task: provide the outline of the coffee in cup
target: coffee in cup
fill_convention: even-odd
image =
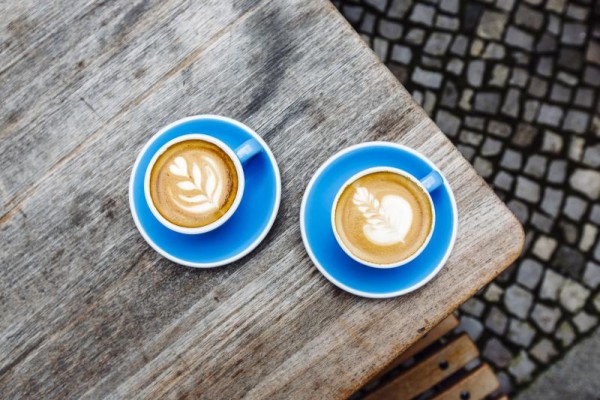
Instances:
[[[435,213],[431,197],[423,185],[415,178],[403,171],[391,168],[382,167],[369,169],[350,178],[339,192],[333,205],[332,222],[336,238],[341,246],[351,257],[364,264],[376,267],[390,267],[402,265],[416,257],[428,243],[433,230]]]
[[[256,139],[250,139],[233,149],[213,136],[193,133],[180,136],[164,144],[154,155],[147,168],[144,181],[144,189],[146,201],[151,212],[161,224],[174,231],[186,234],[197,234],[209,232],[224,224],[235,212],[241,201],[245,185],[243,164],[262,151],[262,147]]]
[[[236,168],[232,159],[225,151],[215,144],[202,139],[192,139],[173,144],[160,155],[155,162],[151,171],[149,186],[151,199],[157,211],[168,221],[180,227],[197,228],[206,226],[218,220],[230,209],[236,197],[238,189],[238,178]]]

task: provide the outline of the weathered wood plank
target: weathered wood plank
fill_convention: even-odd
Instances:
[[[443,336],[458,326],[459,322],[457,318],[452,314],[447,317],[439,324],[434,327],[415,343],[394,360],[391,364],[385,367],[378,375],[379,378],[417,354],[438,340]]]
[[[478,400],[484,399],[499,387],[499,382],[492,369],[488,364],[483,364],[447,389],[433,398],[433,400],[452,400],[460,398],[462,392],[469,392],[469,399]]]
[[[187,56],[162,74],[153,75],[155,82],[124,79],[114,87],[138,93],[134,101],[111,101],[109,95],[96,100],[115,115],[95,124],[92,132],[22,198],[17,210],[0,223],[0,265],[4,266],[0,279],[0,398],[28,395],[36,397],[176,397],[181,394],[211,398],[264,397],[293,398],[338,397],[348,396],[409,345],[502,270],[519,253],[523,233],[514,218],[375,56],[365,47],[328,2],[282,2],[260,2],[234,20],[207,45],[197,46],[175,29],[173,38],[183,41]],[[327,282],[310,262],[302,246],[298,225],[300,198],[311,175],[326,158],[347,145],[375,139],[402,142],[427,154],[445,173],[456,192],[461,224],[454,252],[437,278],[419,291],[395,300],[370,301],[346,294]],[[176,266],[149,249],[135,229],[127,207],[127,181],[137,151],[155,130],[176,118],[206,112],[220,113],[240,119],[257,130],[270,144],[281,166],[284,194],[278,220],[264,243],[247,257],[228,267],[207,271],[198,271]],[[114,64],[98,65],[90,72],[101,77],[86,90],[102,92],[114,75]],[[78,119],[65,127],[70,136],[89,131],[89,119]],[[12,165],[7,159],[13,148],[3,146],[0,173],[3,183]],[[193,3],[191,14],[211,13],[202,3]],[[31,145],[32,154],[45,155],[45,142]],[[73,110],[57,109],[56,118],[69,119]],[[158,34],[155,46],[164,47],[171,37]],[[119,71],[131,70],[132,59],[124,57]],[[155,57],[156,65],[169,62]]]
[[[14,209],[49,172],[73,153],[82,143],[123,110],[134,106],[155,89],[164,77],[185,67],[188,61],[208,46],[219,36],[228,31],[229,25],[257,5],[253,0],[237,1],[235,7],[228,2],[214,1],[200,13],[190,12],[190,3],[183,0],[159,1],[155,4],[145,0],[139,3],[110,2],[66,25],[67,27],[48,38],[1,76],[6,83],[0,86],[0,96],[4,112],[0,114],[0,153],[6,154],[2,165],[7,169],[0,177],[0,217]]]
[[[461,369],[469,362],[476,359],[479,355],[479,351],[473,342],[466,334],[462,334],[449,343],[409,368],[381,387],[366,396],[365,400],[391,400],[396,399],[400,400],[411,399],[431,388]],[[446,368],[441,368],[439,364],[443,362],[446,362]]]

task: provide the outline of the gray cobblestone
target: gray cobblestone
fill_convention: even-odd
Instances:
[[[491,338],[486,342],[483,352],[483,357],[491,362],[495,366],[500,368],[504,368],[508,366],[513,357],[509,349],[496,338]]]
[[[499,59],[497,60],[503,59],[506,53],[505,47],[501,44],[493,42],[489,42],[491,43],[488,43],[482,56],[485,59]]]
[[[548,363],[558,355],[558,351],[550,340],[543,338],[531,348],[531,353],[536,359],[544,364]]]
[[[494,39],[498,40],[501,39],[506,25],[507,19],[507,14],[500,12],[486,10],[483,14],[477,29],[477,34],[481,37],[487,39]]]
[[[529,323],[515,319],[511,319],[509,324],[508,333],[508,337],[510,341],[514,343],[523,347],[529,347],[536,333],[536,331]]]
[[[530,34],[520,29],[510,26],[509,25],[506,35],[505,39],[508,44],[513,46],[519,48],[530,51],[532,50],[534,41],[534,37]]]
[[[444,11],[449,13],[454,14],[458,13],[459,9],[459,0],[445,0],[440,2],[439,8]]]
[[[600,168],[600,143],[593,146],[589,146],[585,149],[583,158],[582,162],[587,165],[593,168]]]
[[[518,383],[523,383],[531,381],[533,373],[535,369],[535,364],[531,360],[525,351],[521,351],[517,357],[512,360],[508,368],[511,375],[515,378]]]
[[[456,58],[452,58],[454,59],[451,59],[447,66],[447,70],[455,75],[459,75],[461,74],[464,67],[464,62],[461,60]]]
[[[562,314],[559,308],[552,308],[539,303],[534,306],[532,313],[532,319],[537,326],[544,332],[549,333],[553,332]]]
[[[497,175],[494,181],[494,186],[498,188],[502,189],[506,191],[510,191],[512,187],[514,181],[514,177],[506,172],[504,171],[500,171]]]
[[[574,313],[578,311],[584,306],[586,301],[590,294],[590,291],[578,283],[572,280],[573,279],[568,279],[565,283],[560,292],[559,296],[561,305],[567,310],[572,313]]]
[[[467,37],[463,35],[457,35],[451,47],[450,52],[457,55],[461,56],[465,55],[466,51],[467,51],[468,41]]]
[[[573,319],[573,321],[578,331],[582,333],[586,333],[590,331],[593,327],[597,325],[598,321],[597,317],[589,314],[584,311],[580,311]]]
[[[443,79],[440,73],[427,70],[416,67],[413,73],[412,78],[416,83],[420,84],[425,87],[430,88],[440,88]]]
[[[455,31],[460,27],[460,22],[458,18],[446,16],[444,15],[439,15],[436,17],[436,21],[435,25],[440,28]]]
[[[559,213],[563,198],[563,192],[557,189],[549,188],[545,188],[543,199],[541,205],[541,209],[550,215],[556,217]]]
[[[589,261],[586,266],[585,272],[583,278],[584,283],[590,288],[595,289],[600,286],[600,265],[592,261]]]
[[[430,54],[437,56],[441,56],[445,54],[452,39],[451,35],[446,33],[434,32],[428,39],[425,44],[424,51]]]
[[[554,225],[554,220],[542,214],[534,211],[530,223],[535,227],[546,234],[550,234]]]
[[[546,152],[551,153],[557,154],[561,152],[563,145],[563,140],[561,136],[549,130],[545,130],[543,138],[542,151]]]
[[[578,280],[581,275],[585,262],[585,258],[581,252],[576,249],[563,244],[562,243],[555,254],[551,265],[555,268],[564,272]],[[572,239],[568,239],[568,241],[574,243],[576,240],[576,236]]]
[[[520,25],[533,30],[539,30],[543,26],[544,18],[542,13],[530,7],[523,3],[518,6],[515,16],[515,21],[517,25]]]
[[[534,203],[540,201],[540,186],[534,181],[529,179],[522,176],[518,176],[515,193],[517,197],[522,199],[526,201]]]
[[[595,204],[592,208],[590,219],[595,224],[600,226],[600,204]]]
[[[485,113],[490,114],[496,114],[500,106],[501,98],[498,93],[488,92],[478,92],[475,96],[475,110]]]
[[[560,107],[547,104],[542,104],[539,113],[538,118],[538,122],[556,127],[558,126],[561,119],[562,119],[563,113],[562,109]]]
[[[568,196],[566,199],[563,211],[564,214],[573,220],[578,221],[582,217],[586,210],[588,203],[582,199],[576,196]]]
[[[514,199],[507,202],[507,206],[515,215],[519,221],[523,224],[527,223],[529,216],[529,210],[526,204],[520,201]]]
[[[492,331],[499,335],[503,335],[506,330],[507,325],[508,321],[508,317],[498,308],[494,306],[491,309],[485,321],[485,326]]]
[[[588,252],[597,241],[598,237],[598,228],[591,224],[584,224],[583,231],[579,245],[579,249],[584,252]]]
[[[469,84],[472,86],[478,87],[481,86],[485,69],[485,62],[480,60],[476,60],[470,62],[468,66],[467,77]]]
[[[512,285],[505,292],[504,299],[504,303],[508,311],[512,314],[518,317],[523,319],[527,317],[533,302],[533,295],[528,291],[516,285]]]
[[[543,271],[543,266],[538,262],[534,260],[530,259],[524,259],[521,263],[517,275],[517,282],[530,289],[534,289],[540,281]]]
[[[565,44],[572,45],[581,45],[585,42],[586,38],[586,34],[587,26],[581,23],[566,23],[563,25],[563,29],[561,38],[561,42]]]
[[[496,120],[493,120],[489,122],[488,131],[492,134],[496,136],[504,138],[509,137],[512,131],[511,127],[507,124]],[[508,150],[506,151],[514,153],[512,150]],[[512,160],[508,161],[506,162],[512,162]],[[520,160],[520,154],[519,157]]]
[[[461,306],[461,310],[466,312],[472,315],[477,317],[481,316],[484,310],[485,306],[485,304],[480,300],[474,297],[473,297],[469,299],[462,305]]]
[[[403,18],[412,5],[413,1],[411,0],[392,0],[388,13],[388,17],[399,19]]]
[[[554,183],[561,183],[565,182],[566,178],[567,166],[567,162],[563,160],[555,160],[550,163],[548,174],[548,181]]]
[[[574,104],[579,106],[586,107],[590,107],[593,105],[594,97],[594,93],[593,89],[581,87],[576,89],[577,91],[574,100]]]
[[[433,21],[435,14],[435,8],[424,4],[419,3],[414,6],[412,13],[409,18],[412,22],[422,23],[426,25],[431,25]]]
[[[578,229],[574,224],[569,222],[565,220],[561,220],[558,225],[562,232],[562,236],[565,242],[572,245],[575,244],[578,239]],[[566,259],[560,251],[559,253],[556,253],[555,259],[552,265],[559,265],[565,262]],[[568,254],[568,251],[566,251],[565,254]]]
[[[475,318],[464,315],[460,317],[460,323],[456,330],[457,333],[461,333],[463,332],[467,333],[472,340],[476,341],[481,335],[483,331],[483,326],[479,320]]]
[[[575,338],[575,331],[571,324],[567,321],[563,321],[559,326],[554,336],[560,341],[562,346],[566,347],[570,346],[573,342]]]
[[[550,95],[550,99],[556,101],[556,102],[567,103],[570,101],[572,90],[569,88],[559,83],[552,84],[552,89]]]
[[[406,35],[406,39],[405,37],[406,42],[410,44],[419,45],[423,43],[425,36],[425,32],[423,29],[417,28],[412,28]]]
[[[540,298],[547,300],[557,300],[560,292],[565,283],[565,279],[562,275],[558,274],[551,269],[547,269],[544,275],[544,280],[542,281],[542,285],[540,289]]]
[[[548,261],[551,257],[555,250],[557,245],[557,241],[551,237],[542,235],[541,234],[535,242],[532,250],[533,254],[540,258],[541,260]]]
[[[566,3],[567,0],[548,0],[546,4],[546,9],[553,11],[560,14],[564,11]],[[554,33],[557,34],[556,30]]]
[[[600,171],[593,170],[589,169],[583,169],[579,168],[574,171],[569,180],[569,184],[577,191],[584,194],[589,198],[593,200],[600,198]]]
[[[536,178],[541,178],[545,175],[547,162],[547,158],[543,156],[539,155],[531,155],[528,159],[524,169],[524,172]]]
[[[385,20],[381,20],[379,24],[379,31],[384,38],[391,39],[397,39],[401,37],[403,32],[403,26],[399,23],[392,21]]]
[[[484,295],[485,299],[489,302],[496,303],[500,301],[503,295],[504,291],[501,287],[494,283],[491,283],[487,288]]]
[[[504,153],[500,165],[509,170],[517,171],[520,170],[522,163],[522,157],[521,153],[508,149]]]
[[[581,111],[575,110],[569,110],[566,115],[563,125],[563,128],[568,131],[570,131],[581,134],[585,133],[587,127],[590,119],[589,114]]]
[[[540,102],[536,100],[527,100],[525,103],[523,118],[526,122],[533,122],[536,117],[538,113],[538,111],[540,107]]]

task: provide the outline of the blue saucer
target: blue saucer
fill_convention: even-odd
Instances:
[[[253,130],[234,120],[224,117],[209,115],[200,115],[179,120],[164,128],[151,138],[140,153],[134,165],[130,181],[129,198],[131,210],[136,226],[148,244],[165,257],[177,263],[191,267],[208,268],[228,264],[242,257],[251,251],[264,239],[274,222],[280,204],[281,188],[280,174],[275,158],[266,143]],[[167,228],[156,219],[147,205],[144,194],[144,176],[148,165],[154,154],[167,142],[177,137],[192,133],[201,133],[217,138],[232,148],[236,148],[248,139],[255,138],[264,150],[243,164],[245,179],[245,190],[239,207],[229,220],[215,230],[202,234],[192,235],[177,233]]]
[[[336,193],[347,180],[357,173],[368,168],[380,166],[395,167],[406,171],[420,179],[436,168],[431,162],[415,151],[401,145],[384,142],[371,142],[350,147],[338,153],[325,162],[315,174],[308,185],[302,203],[300,219],[302,236],[307,251],[316,266],[325,277],[341,289],[360,296],[372,298],[386,298],[398,296],[415,290],[431,280],[443,266],[449,256],[455,241],[458,223],[456,203],[448,182],[444,178],[444,184],[431,193],[436,213],[436,222],[431,240],[421,254],[410,262],[400,267],[387,269],[368,267],[354,260],[345,253],[336,241],[331,224],[331,210]]]

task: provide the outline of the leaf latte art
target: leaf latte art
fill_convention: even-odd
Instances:
[[[372,242],[379,245],[390,245],[403,242],[412,224],[413,214],[410,204],[402,197],[395,195],[385,195],[380,203],[370,191],[363,187],[358,186],[353,198],[353,202],[364,216],[366,221],[363,227],[363,232],[368,239]]]
[[[188,212],[196,214],[204,214],[218,209],[220,201],[223,196],[223,184],[222,180],[218,179],[216,172],[216,162],[205,156],[200,157],[204,164],[199,164],[195,162],[191,162],[191,168],[188,168],[188,164],[186,160],[183,156],[178,156],[169,167],[170,172],[177,176],[183,177],[186,179],[176,183],[177,188],[184,192],[190,192],[190,195],[179,193],[174,193],[169,187],[169,192],[173,198],[173,201],[182,209]]]
[[[177,143],[167,149],[157,160],[151,173],[150,184],[150,190],[153,203],[161,215],[170,222],[183,227],[199,227],[207,225],[215,221],[227,212],[234,200],[237,192],[238,182],[235,166],[229,156],[219,147],[206,141],[198,140],[190,140]]]
[[[410,257],[420,249],[427,239],[432,228],[433,212],[428,194],[409,178],[391,171],[380,171],[361,176],[344,188],[339,197],[334,210],[334,222],[336,231],[341,242],[347,250],[357,258],[373,264],[382,265],[391,265],[402,261]]]

